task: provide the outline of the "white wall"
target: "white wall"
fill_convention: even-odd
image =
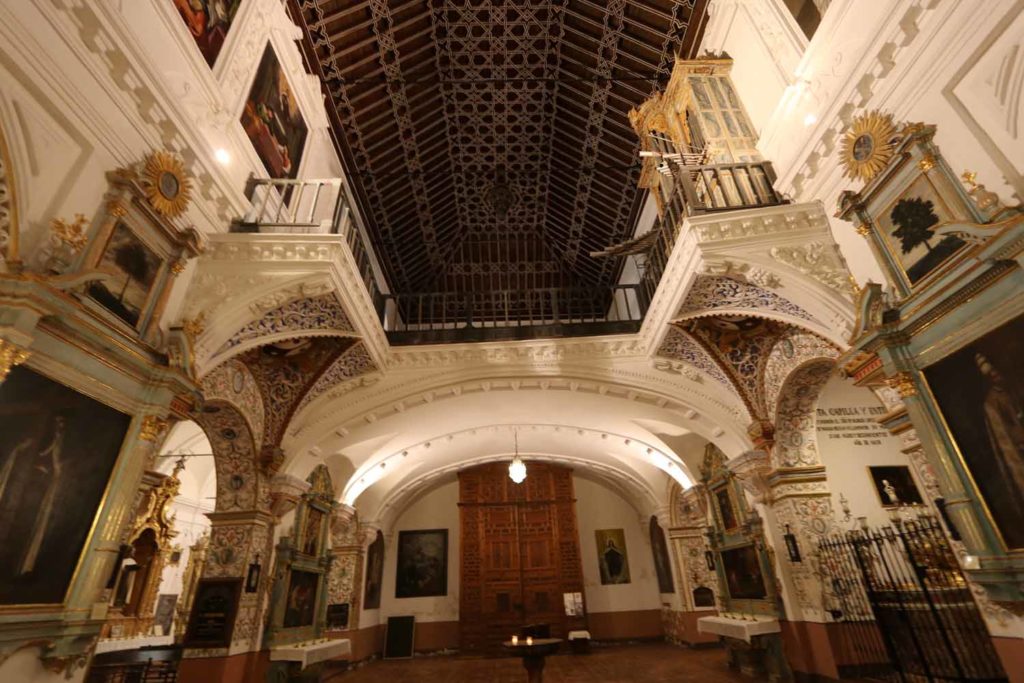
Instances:
[[[637,510],[616,493],[601,485],[583,477],[573,476],[577,502],[577,515],[584,580],[585,603],[588,613],[660,609],[661,603],[647,526],[648,517],[642,518]],[[625,534],[631,582],[627,584],[601,585],[595,530],[622,528]]]
[[[871,526],[885,525],[890,521],[887,510],[883,508],[870,478],[868,467],[874,465],[905,465],[915,472],[908,458],[901,450],[901,440],[880,426],[874,424],[873,419],[886,412],[871,390],[856,386],[850,381],[836,376],[828,382],[820,395],[816,422],[818,447],[827,474],[829,487],[833,496],[833,507],[840,525],[849,528],[843,521],[839,495],[846,495],[853,519],[864,515]],[[844,428],[839,421],[845,419],[859,422],[845,423],[851,427],[846,434],[835,430]],[[852,438],[854,434],[871,434],[868,438]],[[925,490],[918,481],[918,491],[925,497]]]
[[[380,610],[365,610],[359,624],[361,628],[385,622],[388,616],[415,616],[418,622],[441,621],[457,621],[459,612],[460,524],[458,506],[459,484],[454,479],[429,491],[417,500],[401,514],[391,530],[385,532],[385,559]],[[448,528],[448,588],[446,597],[395,598],[398,533],[404,530],[420,530]]]

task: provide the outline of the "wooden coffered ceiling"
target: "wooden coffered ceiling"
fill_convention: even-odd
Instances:
[[[330,105],[335,138],[393,293],[458,292],[559,287],[608,288],[618,278],[619,259],[593,259],[587,254],[632,236],[643,196],[638,189],[637,140],[626,113],[667,82],[675,56],[693,57],[706,16],[706,0],[289,0],[291,11],[304,27],[305,53],[310,67],[321,77]]]

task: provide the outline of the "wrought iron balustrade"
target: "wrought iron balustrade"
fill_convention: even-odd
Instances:
[[[459,342],[631,333],[638,330],[645,314],[647,304],[638,285],[619,285],[605,289],[555,288],[450,293],[443,292],[384,295],[382,314],[384,327],[391,343],[398,344]]]

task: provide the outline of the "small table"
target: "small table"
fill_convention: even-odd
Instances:
[[[521,639],[518,644],[513,645],[510,641],[503,642],[503,646],[509,653],[521,657],[528,676],[528,683],[543,683],[543,670],[545,663],[545,657],[558,651],[562,639],[556,638],[533,638],[533,645],[527,645],[525,639]]]

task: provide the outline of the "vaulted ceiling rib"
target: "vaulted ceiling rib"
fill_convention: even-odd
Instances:
[[[289,0],[294,14],[304,24],[306,56],[322,78],[332,107],[336,138],[392,292],[470,292],[540,288],[608,289],[618,277],[618,260],[590,258],[589,253],[632,236],[640,206],[636,140],[626,114],[667,81],[675,54],[693,56],[708,0],[405,0]]]

